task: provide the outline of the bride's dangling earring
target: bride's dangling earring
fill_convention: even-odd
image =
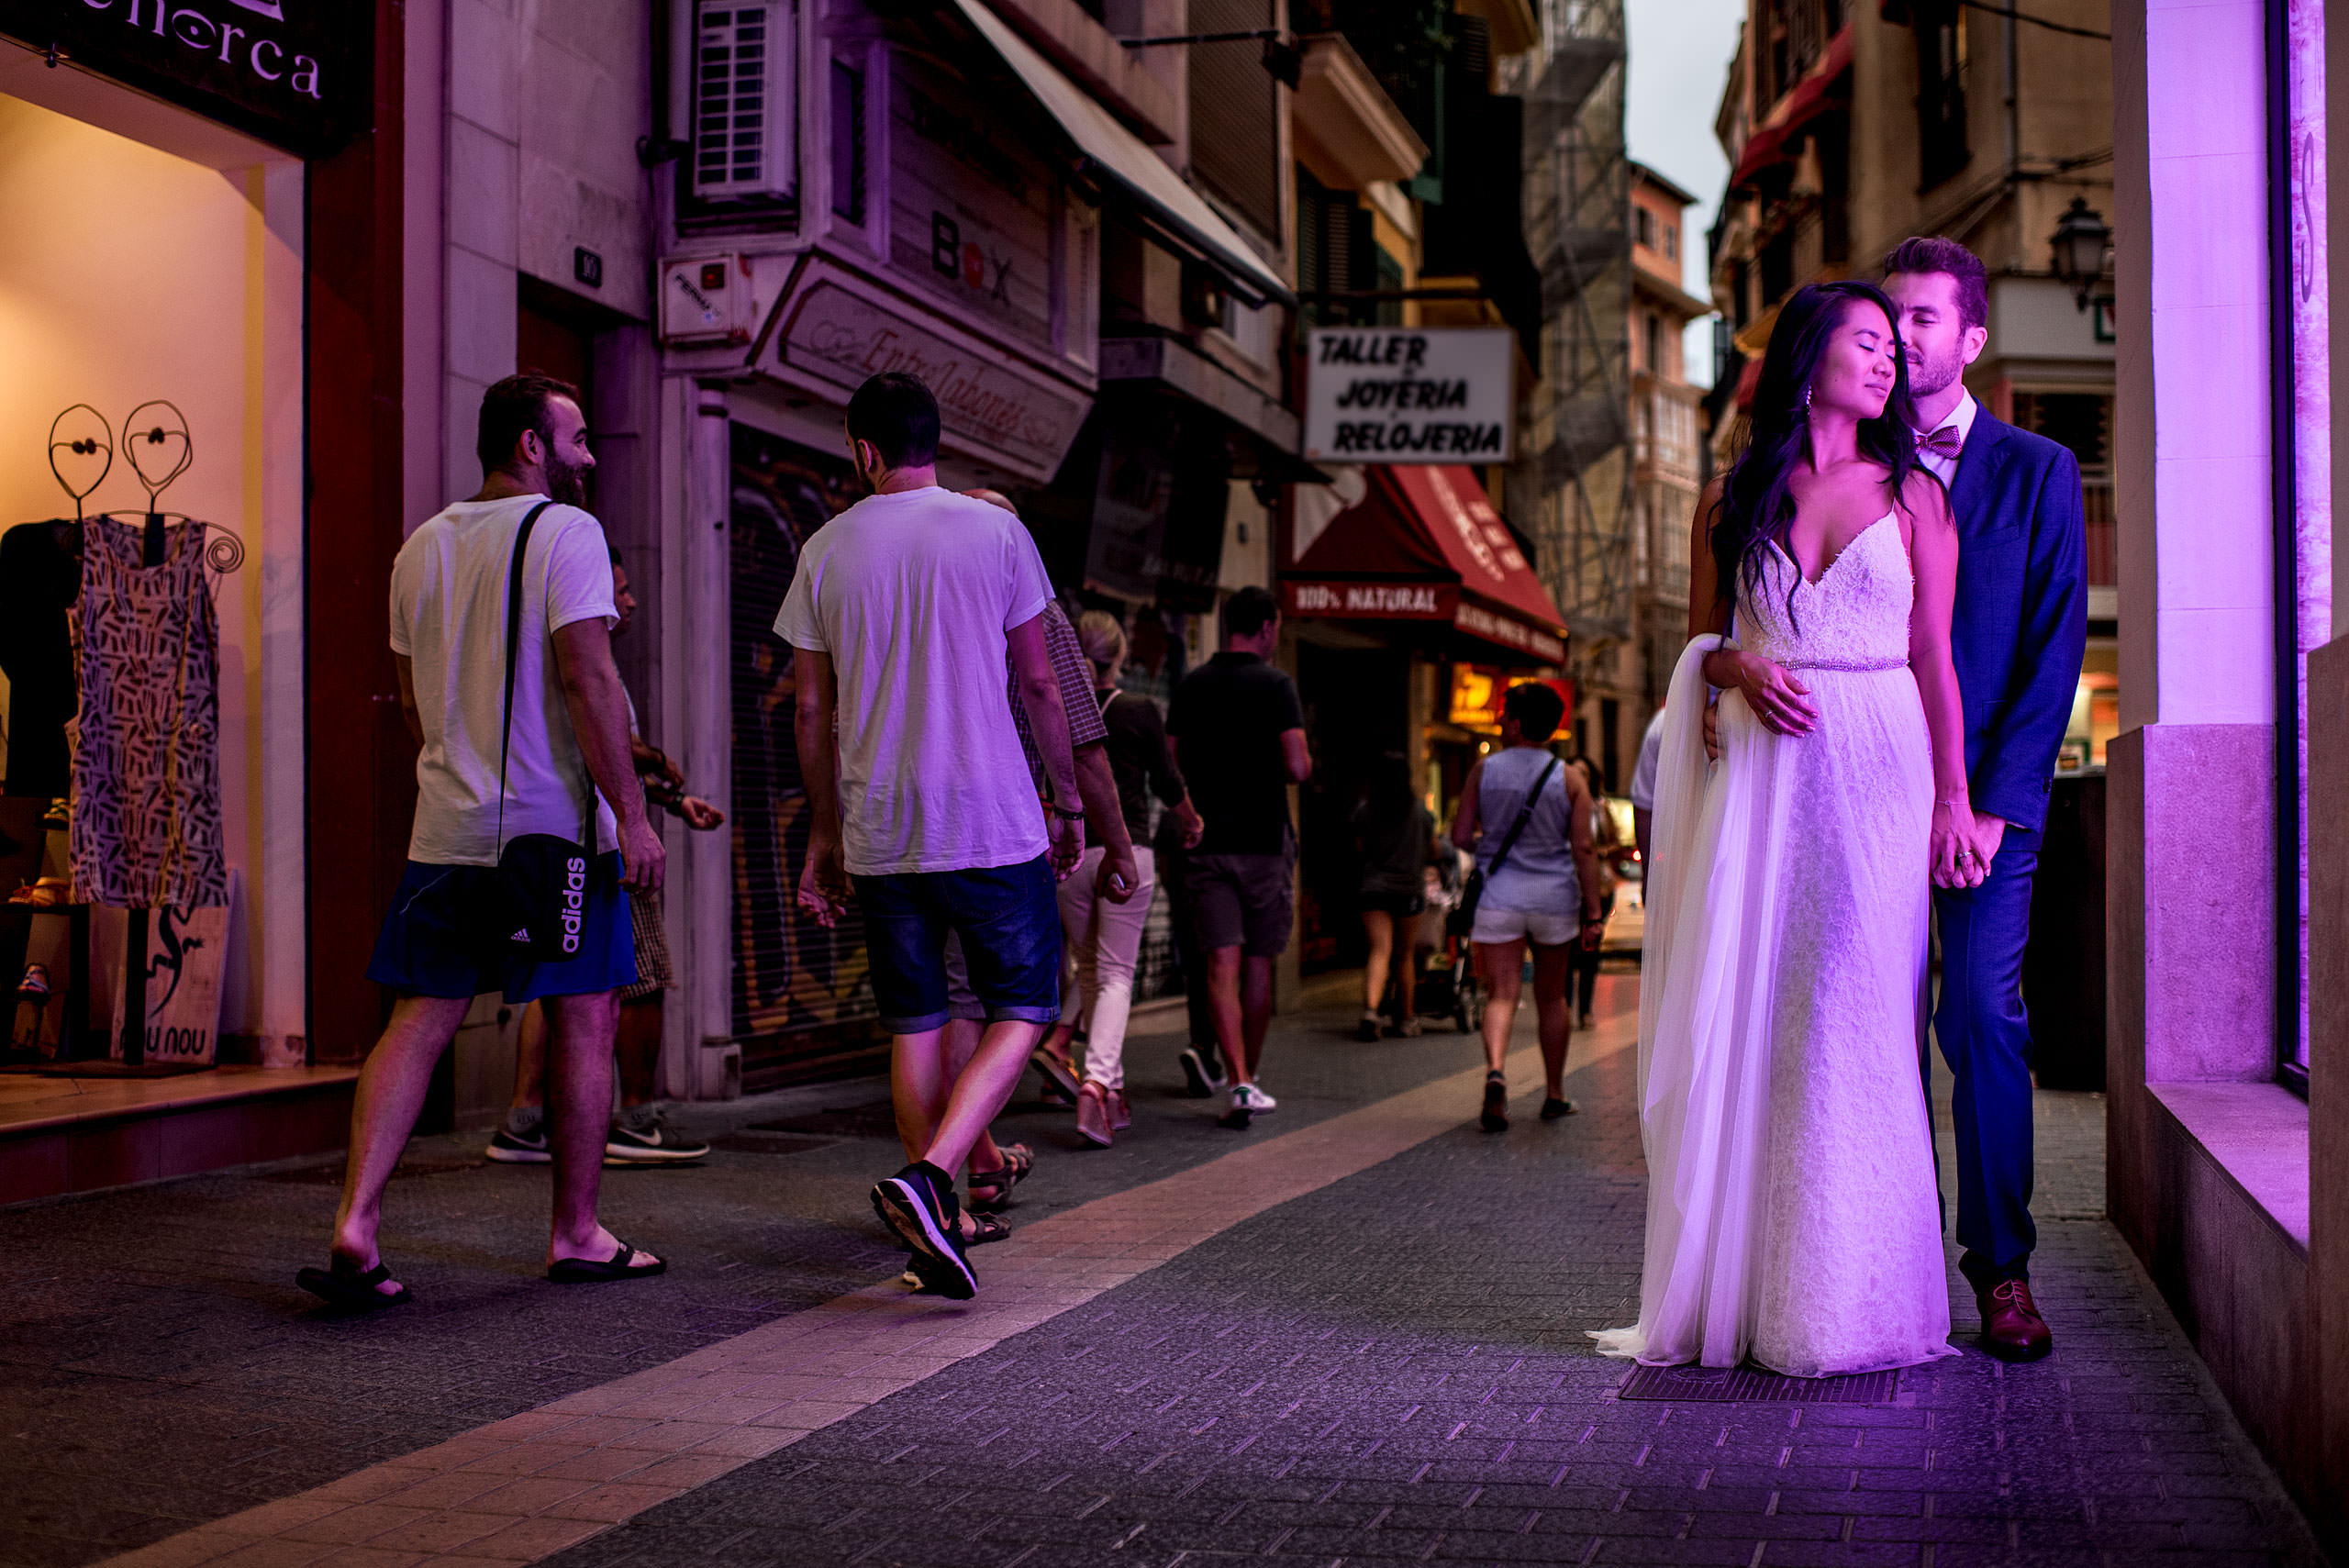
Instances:
[[[1809,417],[1812,401],[1813,390],[1811,386],[1807,385],[1803,401],[1803,416],[1807,423]]]

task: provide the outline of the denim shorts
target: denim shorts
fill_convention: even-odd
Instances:
[[[627,895],[619,884],[623,858],[615,851],[598,857],[590,875],[579,956],[552,963],[531,962],[488,952],[475,914],[491,901],[495,867],[407,862],[367,970],[367,978],[407,995],[455,999],[499,990],[510,1006],[551,995],[598,994],[633,984],[639,976]]]
[[[944,872],[854,876],[863,923],[876,1005],[882,1025],[893,1034],[913,1034],[941,1028],[951,1015],[945,948],[949,933],[959,935],[973,991],[987,1020],[1051,1023],[1058,1018],[1061,936],[1054,878],[1045,857],[1019,864]]]

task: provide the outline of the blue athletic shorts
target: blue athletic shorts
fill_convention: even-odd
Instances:
[[[484,954],[475,916],[489,899],[495,867],[407,862],[366,973],[369,979],[406,994],[452,999],[501,990],[507,1005],[518,1006],[549,995],[597,994],[634,984],[639,976],[627,895],[619,884],[623,859],[615,851],[598,857],[590,878],[578,957],[545,964]]]
[[[863,917],[876,1004],[882,1024],[893,1034],[918,1033],[941,1027],[950,1016],[950,995],[944,949],[950,931],[960,936],[973,990],[989,1022],[1013,1020],[1050,1024],[1058,1018],[1061,930],[1054,877],[1044,856],[1026,863],[936,873],[854,876]]]

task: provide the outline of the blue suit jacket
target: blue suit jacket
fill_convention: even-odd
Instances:
[[[2001,421],[1979,408],[1950,489],[1961,548],[1953,628],[1954,662],[1963,700],[1971,804],[2016,826],[2036,831],[2043,826],[2053,771],[2072,712],[2087,639],[2082,493],[2076,458],[2067,448]]]

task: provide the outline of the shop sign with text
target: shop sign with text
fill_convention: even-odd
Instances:
[[[1554,664],[1564,662],[1564,641],[1553,634],[1531,628],[1518,620],[1491,611],[1463,598],[1453,614],[1453,625],[1463,631],[1496,644],[1520,651],[1542,662]]]
[[[774,353],[782,364],[819,379],[846,395],[874,374],[901,371],[920,376],[939,400],[945,443],[998,461],[1041,483],[1053,475],[1090,407],[1090,397],[1070,388],[1017,373],[1005,355],[965,348],[831,279],[818,279],[784,305]]]
[[[109,76],[306,157],[324,157],[371,127],[372,64],[375,6],[350,0],[0,0],[0,32],[88,71]]]
[[[1015,336],[1033,350],[1049,355],[1053,350],[1052,217],[1055,183],[1052,171],[977,92],[937,63],[909,52],[893,55],[889,135],[889,261],[892,272],[953,315]]]
[[[1421,582],[1394,583],[1290,581],[1284,584],[1286,615],[1300,617],[1449,619],[1460,595],[1456,585]]]
[[[1308,340],[1304,454],[1308,460],[1392,464],[1485,464],[1509,462],[1512,447],[1514,339],[1508,328],[1325,328],[1311,331]]]

